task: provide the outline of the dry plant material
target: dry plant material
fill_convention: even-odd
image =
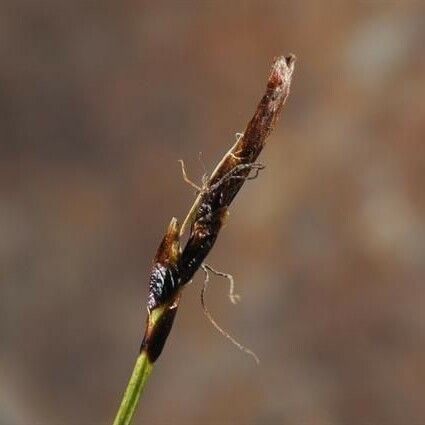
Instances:
[[[141,346],[141,353],[145,353],[150,362],[154,363],[160,355],[173,323],[180,299],[182,288],[190,281],[201,266],[212,248],[228,214],[228,208],[246,180],[256,177],[263,166],[256,161],[264,146],[267,138],[274,127],[282,108],[289,93],[295,61],[295,56],[291,55],[287,57],[276,57],[267,84],[266,91],[244,133],[238,135],[236,143],[224,156],[210,177],[204,180],[202,187],[198,187],[187,178],[183,165],[184,178],[199,191],[197,197],[181,227],[175,218],[172,219],[155,257],[150,279],[147,307],[148,311],[147,326]],[[189,238],[183,250],[180,244],[180,238],[189,228]]]

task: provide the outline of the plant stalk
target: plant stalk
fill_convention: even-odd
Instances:
[[[153,369],[153,363],[151,363],[145,351],[141,351],[143,352],[138,356],[131,376],[120,406],[114,421],[112,425],[129,425],[137,407],[139,400],[148,380],[149,377]]]

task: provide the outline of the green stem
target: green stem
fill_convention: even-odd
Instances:
[[[114,421],[113,425],[128,425],[130,424],[140,398],[146,384],[153,368],[153,363],[150,362],[145,352],[142,352],[137,358],[134,369],[124,394],[121,404]]]

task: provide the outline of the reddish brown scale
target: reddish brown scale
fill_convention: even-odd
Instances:
[[[199,209],[204,212],[194,223],[191,230],[191,234],[184,250],[180,258],[179,267],[180,271],[181,283],[183,285],[191,280],[212,248],[214,244],[227,215],[227,208],[223,207],[217,208],[213,210],[210,202],[204,202]]]

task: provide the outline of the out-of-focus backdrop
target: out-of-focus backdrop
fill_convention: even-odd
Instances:
[[[108,424],[112,420],[133,365],[144,328],[148,276],[153,255],[172,215],[183,218],[193,199],[193,190],[183,182],[177,160],[183,158],[193,180],[212,169],[239,132],[243,130],[263,92],[273,56],[293,52],[298,58],[291,94],[279,123],[260,159],[267,166],[260,178],[247,184],[233,205],[229,220],[208,260],[215,267],[234,275],[243,302],[234,307],[227,298],[227,282],[215,277],[208,293],[209,308],[223,327],[260,355],[260,367],[216,332],[203,315],[199,300],[202,274],[187,288],[175,325],[148,386],[135,423],[164,424],[425,424],[425,146],[425,7],[423,2],[373,2],[195,1],[191,2],[2,0],[0,8],[0,424]]]

